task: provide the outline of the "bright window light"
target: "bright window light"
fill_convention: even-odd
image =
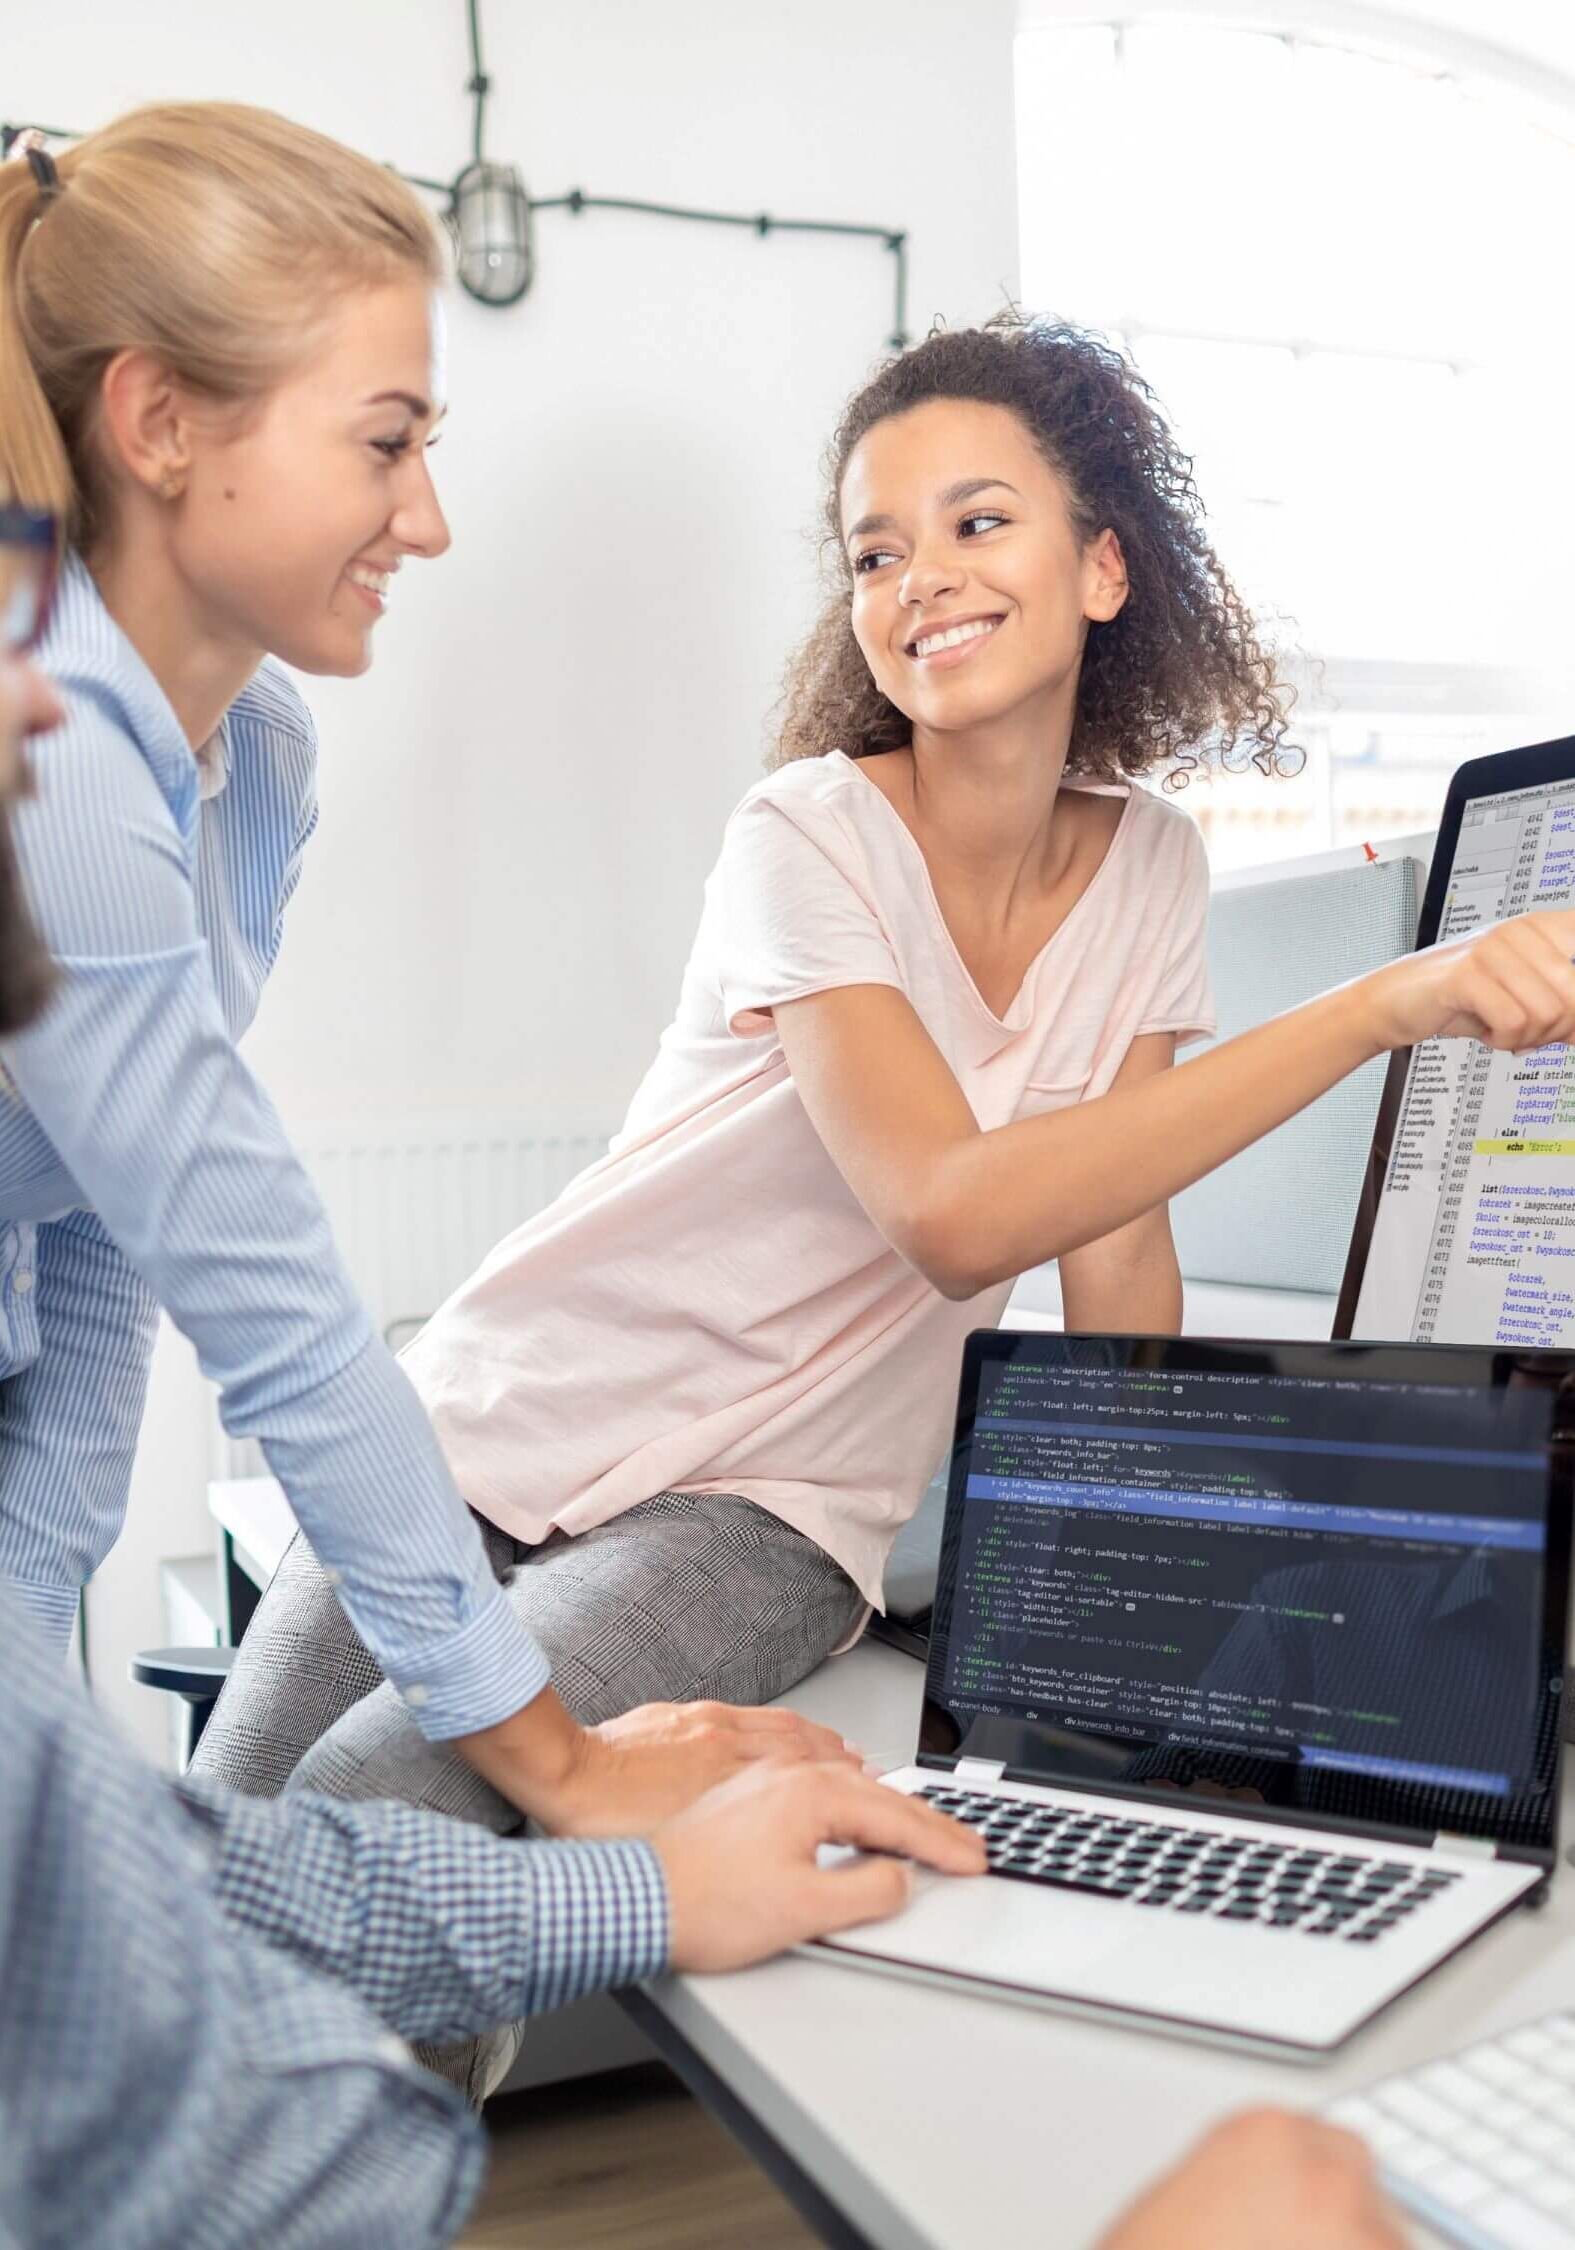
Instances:
[[[1169,19],[1160,24],[1029,25],[1017,39],[1018,143],[1024,304],[1110,332],[1133,354],[1190,452],[1223,560],[1308,683],[1297,717],[1309,767],[1297,784],[1231,780],[1193,794],[1217,864],[1240,864],[1431,824],[1459,758],[1575,729],[1575,571],[1569,562],[1575,467],[1564,407],[1575,359],[1575,297],[1562,280],[1575,225],[1575,117],[1561,133],[1499,89],[1310,41]]]

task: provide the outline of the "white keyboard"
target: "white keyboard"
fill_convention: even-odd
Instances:
[[[1568,2250],[1575,2241],[1575,2014],[1554,2014],[1331,2104],[1326,2115],[1366,2139],[1396,2199],[1449,2241],[1473,2250]]]

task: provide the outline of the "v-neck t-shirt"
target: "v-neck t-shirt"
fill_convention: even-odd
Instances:
[[[599,1525],[662,1490],[739,1493],[814,1539],[878,1606],[885,1558],[948,1441],[964,1337],[1000,1320],[1010,1283],[950,1302],[885,1240],[828,1155],[798,1095],[775,1030],[774,1008],[835,987],[886,984],[907,996],[986,1130],[1105,1094],[1135,1038],[1165,1031],[1184,1043],[1213,1033],[1204,943],[1209,879],[1200,832],[1177,804],[1131,786],[1103,863],[1029,968],[1004,1016],[984,1003],[947,929],[917,840],[880,790],[841,752],[788,764],[753,787],[729,821],[672,1023],[607,1155],[495,1248],[404,1354],[463,1496],[487,1518],[526,1543]]]

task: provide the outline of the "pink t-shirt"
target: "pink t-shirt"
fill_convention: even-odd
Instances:
[[[753,787],[729,822],[672,1024],[608,1154],[495,1249],[404,1354],[463,1494],[483,1515],[527,1543],[596,1526],[663,1489],[737,1492],[809,1535],[879,1604],[885,1558],[949,1439],[964,1336],[999,1320],[1010,1285],[948,1302],[884,1239],[833,1165],[803,1108],[774,1029],[773,1007],[829,988],[876,982],[906,993],[986,1129],[1105,1093],[1136,1035],[1165,1031],[1190,1040],[1213,1031],[1204,946],[1209,875],[1198,829],[1173,803],[1132,787],[1104,864],[1030,968],[1004,1019],[984,1005],[945,927],[918,842],[880,790],[841,752],[788,765]]]

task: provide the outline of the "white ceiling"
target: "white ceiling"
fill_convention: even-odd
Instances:
[[[1531,63],[1543,63],[1575,80],[1575,9],[1568,0],[1459,0],[1389,0],[1398,16],[1411,16],[1420,22],[1468,36],[1482,45],[1518,55]]]
[[[1406,49],[1463,75],[1496,77],[1556,111],[1575,109],[1575,0],[1018,0],[1019,21],[1145,19],[1183,15],[1311,33],[1362,46]]]
[[[1428,25],[1442,26],[1575,77],[1575,10],[1568,0],[1471,0],[1394,0],[1395,10]]]

